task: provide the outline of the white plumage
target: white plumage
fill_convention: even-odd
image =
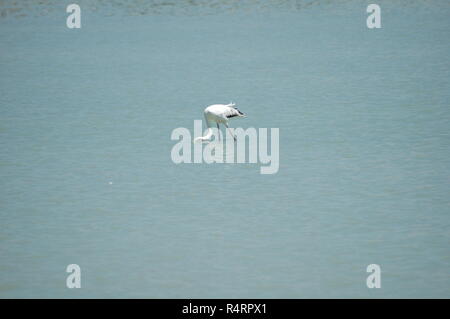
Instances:
[[[236,138],[229,129],[228,124],[229,119],[235,117],[243,117],[246,115],[240,111],[235,107],[235,103],[231,103],[226,105],[222,104],[217,104],[211,105],[204,109],[204,114],[205,118],[208,128],[206,136],[196,138],[194,141],[202,141],[209,140],[212,136],[212,131],[211,127],[215,124],[220,131],[219,124],[225,125],[228,130],[236,141]],[[219,137],[220,140],[220,134]]]

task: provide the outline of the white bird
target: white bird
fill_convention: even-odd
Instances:
[[[213,133],[211,128],[215,123],[220,132],[219,124],[223,124],[228,130],[233,137],[236,142],[236,138],[233,134],[229,129],[228,124],[229,119],[235,117],[243,117],[246,115],[240,111],[235,107],[236,103],[231,103],[226,105],[222,104],[217,104],[211,105],[205,108],[204,113],[205,119],[208,127],[206,135],[201,137],[197,137],[193,142],[210,140]],[[220,133],[219,134],[219,141],[220,139]]]

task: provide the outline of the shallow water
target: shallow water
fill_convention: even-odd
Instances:
[[[65,26],[66,11],[58,1],[3,1],[0,5],[0,148],[0,297],[76,298],[80,297],[171,298],[329,298],[450,297],[450,245],[449,153],[450,5],[445,1],[378,1],[382,9],[382,29],[370,30],[366,27],[366,1],[211,1],[149,2],[131,1],[78,1],[82,9],[82,29],[72,31]],[[205,105],[235,101],[248,118],[230,121],[232,127],[280,128],[280,170],[275,175],[260,175],[260,164],[174,164],[170,158],[172,130],[178,127],[193,129],[193,121],[201,118]],[[66,289],[66,265],[76,263],[82,268],[82,289]],[[382,289],[366,288],[367,264],[380,264],[382,271]]]

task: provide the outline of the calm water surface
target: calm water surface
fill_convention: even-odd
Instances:
[[[367,1],[211,1],[149,2],[131,1],[79,1],[82,11],[82,29],[72,31],[65,26],[65,6],[58,1],[3,1],[0,5],[0,297],[80,298],[85,297],[161,298],[329,298],[450,297],[450,184],[450,60],[450,5],[445,1],[378,1],[382,9],[382,29],[370,30],[365,25]],[[193,119],[201,119],[205,105],[234,101],[249,117],[231,122],[231,126],[280,128],[280,169],[276,175],[259,175],[259,164],[175,165],[170,158],[172,130],[179,127],[193,128]],[[78,263],[82,270],[82,289],[66,289],[66,265]],[[366,288],[366,265],[378,263],[382,270],[382,289]]]

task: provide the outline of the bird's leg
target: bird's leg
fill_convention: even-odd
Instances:
[[[235,141],[236,141],[236,137],[235,136],[231,131],[227,124],[228,123],[224,123],[224,124],[233,138],[234,140]]]
[[[218,138],[220,142],[220,131],[219,124],[217,121],[216,123],[218,131]]]

